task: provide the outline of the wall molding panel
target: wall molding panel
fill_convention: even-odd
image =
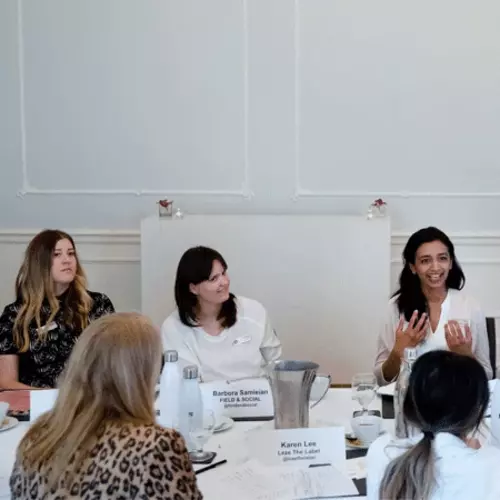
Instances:
[[[18,56],[19,100],[20,128],[22,186],[17,192],[17,197],[22,198],[29,196],[120,196],[158,196],[203,197],[242,198],[250,201],[254,196],[250,183],[249,152],[249,64],[249,53],[248,0],[241,0],[242,10],[242,25],[243,51],[242,56],[243,100],[243,126],[244,132],[243,140],[244,158],[242,168],[242,181],[240,189],[230,190],[178,189],[174,188],[156,189],[98,189],[81,189],[73,188],[53,189],[39,188],[33,185],[29,178],[28,149],[29,144],[26,128],[25,75],[24,25],[23,6],[24,0],[17,0]]]
[[[324,166],[325,188],[316,173],[314,183],[322,187],[314,188],[307,188],[304,183],[309,165],[316,162],[304,160],[302,154],[304,150],[304,127],[318,128],[332,126],[335,131],[343,126],[335,119],[335,111],[342,113],[345,121],[349,124],[349,112],[370,123],[375,123],[378,109],[367,106],[361,113],[350,93],[352,87],[352,95],[363,99],[363,92],[370,96],[370,90],[361,86],[360,81],[374,77],[378,93],[392,88],[390,81],[385,79],[381,85],[376,78],[380,78],[374,66],[372,70],[374,74],[355,74],[365,65],[371,67],[369,57],[358,67],[354,64],[352,68],[346,69],[345,60],[367,57],[364,53],[370,53],[369,43],[363,44],[363,41],[372,40],[373,44],[382,44],[385,39],[380,33],[384,22],[377,16],[370,24],[370,14],[362,14],[355,6],[342,8],[330,6],[326,4],[313,5],[305,0],[293,0],[293,39],[294,144],[294,187],[290,199],[294,202],[305,200],[315,200],[319,202],[330,199],[386,198],[396,200],[423,199],[442,200],[466,200],[472,203],[476,201],[493,200],[500,198],[498,187],[498,175],[494,167],[486,170],[485,178],[491,178],[492,183],[478,184],[478,188],[474,189],[475,181],[465,180],[446,191],[447,183],[440,178],[435,191],[423,189],[358,190],[349,188],[343,180],[343,172],[349,169],[349,151],[340,159],[330,152],[345,139],[342,134],[337,144],[335,136],[329,138],[332,144],[314,143],[315,146],[326,147],[322,151],[322,157],[331,157],[331,165]],[[404,108],[405,98],[395,91],[393,99],[387,99],[387,105],[409,115],[403,118],[396,112],[394,116],[395,123],[401,123],[401,127],[390,128],[397,133],[407,125],[406,120],[418,119],[420,109],[409,106]],[[388,174],[384,169],[391,168],[391,172],[405,169],[404,154],[401,154],[401,166],[389,165],[390,161],[398,163],[393,157],[387,155],[390,160],[386,165],[377,157],[372,159],[367,155],[363,162],[353,163],[362,176],[363,169],[380,168],[383,176]],[[424,59],[407,57],[392,46],[385,46],[376,54],[381,58],[387,57],[387,68],[396,63],[402,67],[406,64],[420,64]],[[311,101],[311,94],[318,91],[324,101],[324,105],[330,112],[328,120],[324,119],[317,107],[317,101]],[[348,130],[357,136],[352,149],[364,149],[363,139],[370,143],[370,138],[363,135],[367,129],[361,127],[362,131],[358,136],[358,128]],[[312,71],[317,80],[323,79],[329,82],[331,95],[325,92],[325,88],[311,83],[307,78]],[[330,27],[333,32],[338,27],[343,34],[337,37],[326,32],[329,28],[326,21],[320,23],[321,12],[330,17],[334,24]],[[336,21],[337,16],[345,21],[349,19],[355,27],[351,32],[356,34],[351,38]],[[421,97],[425,107],[435,97],[432,91],[424,95],[413,94],[414,89],[409,85],[409,95]],[[444,34],[436,34],[432,41],[436,46],[438,52],[441,45],[447,47],[447,42]],[[450,25],[450,37],[458,37],[461,30],[459,20],[456,25]],[[338,105],[335,92],[342,92],[348,104],[344,106]],[[445,170],[447,166],[446,161],[441,165],[438,160],[434,170]],[[317,122],[311,121],[311,106],[315,109]],[[327,174],[326,167],[338,174],[338,179]],[[434,110],[439,121],[442,110],[437,105]],[[472,36],[468,41],[475,50],[477,42]],[[332,55],[327,68],[323,61],[326,55]],[[433,49],[429,49],[428,54],[421,53],[421,57],[428,55],[432,62]],[[428,83],[423,83],[419,90],[433,88]],[[346,188],[330,189],[327,186],[335,186],[337,182]],[[450,72],[459,71],[451,62],[448,68]],[[425,65],[433,63],[426,61],[423,66],[422,75],[429,68]],[[393,123],[381,120],[382,125],[391,127]],[[456,147],[464,142],[454,137]],[[434,89],[438,96],[442,90],[440,86]],[[408,137],[403,134],[400,139],[403,144]],[[356,179],[352,179],[347,183],[356,186]],[[306,152],[310,155],[312,147],[309,143]],[[463,190],[458,186],[467,186],[473,189]],[[415,14],[422,15],[422,10],[417,8]],[[408,17],[402,16],[405,22],[411,22]],[[429,166],[422,162],[422,167],[427,170]],[[310,120],[304,124],[303,115]],[[391,27],[387,24],[386,31],[391,31]],[[498,38],[491,42],[498,45]],[[375,97],[387,98],[384,94]],[[317,129],[318,135],[322,136],[321,131]],[[386,151],[381,151],[382,158]],[[315,134],[308,130],[310,136]],[[412,165],[413,170],[419,166]],[[348,141],[353,138],[347,135]],[[426,82],[426,76],[421,81]]]

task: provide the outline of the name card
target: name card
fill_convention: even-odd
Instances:
[[[250,456],[255,457],[267,465],[290,465],[307,467],[312,464],[330,464],[342,471],[346,469],[346,457],[345,432],[344,427],[329,427],[327,428],[314,428],[290,429],[249,432],[247,437]]]
[[[38,417],[47,412],[53,409],[58,395],[58,389],[45,389],[41,390],[34,390],[30,391],[30,422],[35,421]]]
[[[200,384],[205,407],[211,408],[216,414],[223,414],[236,420],[240,419],[249,420],[271,419],[274,418],[274,409],[271,390],[267,379],[261,378],[254,378],[235,381],[217,381]]]

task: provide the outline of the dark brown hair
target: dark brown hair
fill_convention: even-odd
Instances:
[[[474,358],[442,350],[436,350],[424,354],[417,359],[412,370],[406,395],[403,406],[403,413],[408,422],[423,432],[423,436],[421,440],[389,464],[381,482],[379,498],[386,500],[394,500],[406,498],[426,500],[431,496],[436,484],[435,472],[436,462],[432,444],[435,435],[441,431],[463,439],[473,430],[477,430],[481,423],[489,402],[489,390],[487,376],[481,364]]]
[[[175,298],[181,322],[187,326],[193,327],[198,326],[196,315],[196,308],[198,304],[198,297],[190,291],[190,284],[196,285],[209,279],[212,271],[213,263],[217,260],[226,271],[227,269],[227,263],[219,252],[210,248],[202,246],[199,246],[188,249],[182,256],[178,265],[175,284]],[[236,323],[237,313],[236,298],[231,293],[229,299],[223,303],[218,318],[223,328],[230,328]]]
[[[421,245],[435,241],[439,241],[446,246],[452,263],[446,282],[446,288],[461,290],[465,284],[465,276],[455,254],[454,246],[449,237],[443,232],[437,228],[433,227],[427,227],[420,230],[411,235],[403,251],[403,260],[404,266],[399,277],[399,289],[392,295],[396,297],[396,302],[400,314],[404,315],[405,318],[408,322],[415,310],[419,311],[419,315],[428,311],[427,302],[421,287],[420,278],[412,272],[410,265],[415,264],[417,252]]]

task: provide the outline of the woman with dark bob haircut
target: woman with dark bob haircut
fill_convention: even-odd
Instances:
[[[281,344],[270,324],[266,310],[258,301],[235,295],[230,292],[230,280],[227,272],[228,266],[221,254],[213,249],[201,246],[186,250],[178,265],[175,284],[175,297],[177,308],[164,322],[162,328],[163,350],[172,349],[178,351],[181,365],[197,365],[202,381],[227,380],[264,376],[266,364],[281,357]]]

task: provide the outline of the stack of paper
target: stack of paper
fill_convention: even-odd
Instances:
[[[201,474],[197,478],[200,489],[207,500],[216,499],[221,499],[221,491],[225,498],[244,500],[305,500],[323,498],[336,498],[358,494],[357,488],[348,476],[331,466],[308,468],[299,468],[284,466],[265,467],[257,461],[251,461],[239,466],[230,466]]]

